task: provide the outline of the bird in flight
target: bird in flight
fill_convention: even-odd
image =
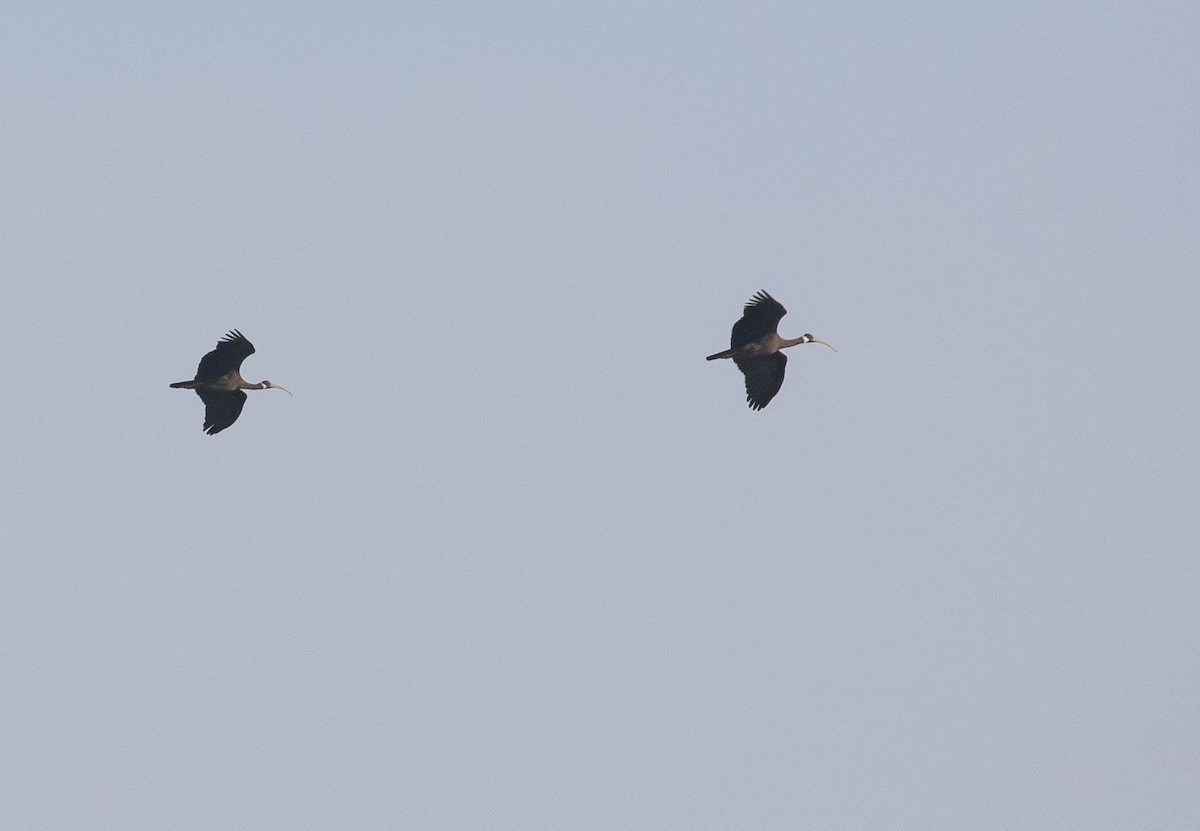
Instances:
[[[239,372],[243,360],[255,352],[254,346],[238,330],[232,330],[219,341],[215,349],[205,355],[201,360],[193,380],[173,383],[169,387],[194,390],[205,404],[205,417],[203,428],[207,434],[214,435],[232,425],[240,415],[247,397],[243,390],[280,389],[291,395],[290,390],[266,380],[253,384],[244,380]]]
[[[732,327],[730,349],[708,356],[705,360],[732,359],[745,377],[746,397],[751,410],[764,409],[779,391],[784,380],[787,358],[781,350],[798,344],[819,343],[834,349],[831,345],[809,334],[793,339],[781,338],[777,332],[779,321],[787,313],[785,308],[765,291],[760,290],[745,305],[743,315]]]

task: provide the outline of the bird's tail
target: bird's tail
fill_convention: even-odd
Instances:
[[[706,360],[710,361],[715,359],[732,358],[737,350],[729,349],[706,357]]]
[[[171,388],[194,389],[196,384],[196,380],[192,380],[188,381],[183,381],[169,384]]]

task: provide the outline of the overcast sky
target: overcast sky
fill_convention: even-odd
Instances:
[[[0,825],[16,829],[1194,829],[1200,826],[1200,578],[1198,496],[1200,5],[1180,3],[338,3],[12,3],[0,15],[0,349],[5,357],[0,416]],[[794,347],[784,388],[764,412],[749,411],[736,367],[702,358],[725,347],[742,304],[763,288],[788,307],[781,334],[812,333],[839,348]],[[254,392],[235,426],[209,438],[195,394],[168,388],[235,326],[258,347],[242,371],[295,392]]]

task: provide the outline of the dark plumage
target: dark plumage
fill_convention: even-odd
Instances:
[[[219,341],[215,349],[205,355],[200,361],[194,380],[171,383],[171,388],[194,389],[205,405],[205,418],[203,428],[207,434],[214,435],[232,425],[240,415],[247,398],[243,390],[280,389],[291,394],[290,390],[265,380],[255,385],[245,381],[239,373],[243,360],[255,352],[254,346],[238,330],[232,330]]]
[[[762,410],[780,390],[785,376],[787,358],[780,349],[804,343],[819,343],[834,348],[809,333],[794,339],[781,338],[777,332],[778,323],[787,312],[785,308],[765,291],[759,290],[745,305],[743,315],[732,327],[730,349],[708,356],[706,360],[732,358],[745,377],[746,396],[749,406],[755,410]]]

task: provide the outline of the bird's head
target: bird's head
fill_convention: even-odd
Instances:
[[[293,395],[288,389],[280,385],[275,384],[267,380],[261,382],[262,389],[278,389],[282,390],[286,392],[290,395]]]
[[[832,349],[836,352],[837,350],[829,344],[817,338],[811,334],[807,333],[802,336],[803,343],[818,343],[826,346]]]

